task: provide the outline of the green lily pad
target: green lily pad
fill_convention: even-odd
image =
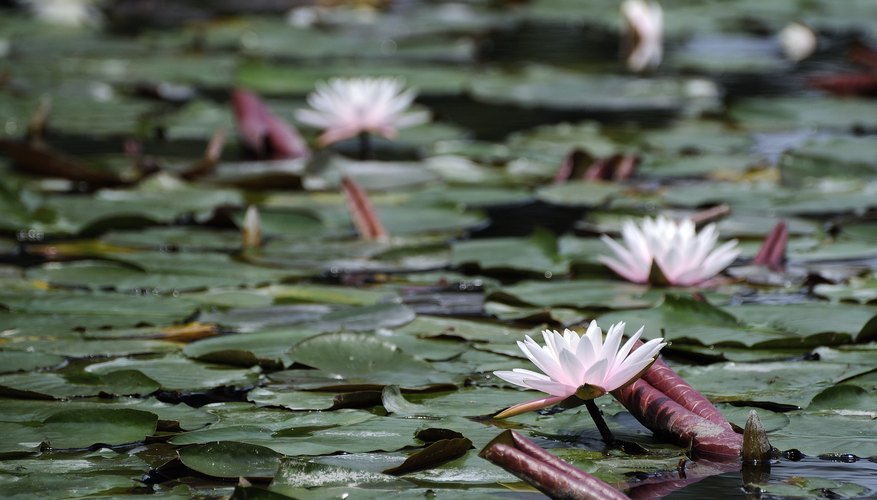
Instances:
[[[768,435],[772,445],[783,450],[793,448],[800,450],[804,454],[813,456],[832,453],[851,454],[861,457],[877,456],[877,420],[867,416],[819,415],[808,412],[789,415],[789,425]]]
[[[511,73],[487,72],[472,83],[471,91],[474,98],[480,101],[495,104],[511,104],[526,108],[562,109],[566,111],[619,112],[636,110],[642,112],[658,112],[674,114],[682,109],[693,96],[689,92],[684,81],[665,79],[641,79],[613,76],[595,76],[555,69],[545,66],[530,65]]]
[[[762,305],[730,306],[724,309],[739,319],[757,327],[778,328],[804,337],[812,335],[833,334],[841,341],[848,339],[858,342],[866,342],[877,338],[877,313],[872,308],[865,306],[814,303],[816,304],[788,304],[780,306]]]
[[[53,414],[43,421],[43,431],[52,448],[82,448],[97,443],[116,445],[141,441],[155,432],[158,417],[154,413],[131,409],[108,409],[104,410],[92,409],[63,410]]]
[[[398,349],[395,345],[368,334],[338,333],[330,333],[304,340],[293,347],[289,353],[289,357],[296,362],[333,374],[349,382],[380,384],[394,384],[407,387],[431,384],[452,383],[452,378],[448,375],[433,371],[428,363]],[[343,359],[343,364],[338,362]]]
[[[86,372],[98,374],[112,374],[122,370],[137,370],[160,384],[162,389],[172,391],[191,392],[211,389],[226,386],[247,386],[253,384],[258,376],[256,371],[230,368],[223,365],[210,364],[193,361],[178,355],[168,355],[162,358],[148,359],[134,359],[118,358],[114,360],[90,365]]]
[[[474,264],[483,270],[527,272],[546,276],[561,275],[567,272],[568,262],[558,254],[557,244],[554,235],[546,231],[537,231],[527,238],[500,238],[460,241],[452,244],[451,263],[456,266],[462,266]]]
[[[801,408],[806,407],[817,394],[841,381],[870,371],[873,367],[806,361],[784,361],[778,362],[743,363],[724,363],[698,367],[684,367],[678,371],[693,387],[714,401],[726,402],[749,401],[776,403]]]
[[[227,478],[247,477],[256,478],[270,478],[274,476],[280,464],[280,454],[264,447],[250,444],[224,441],[200,445],[195,445],[184,448],[179,451],[179,457],[183,464],[196,471],[209,476]]]
[[[865,137],[844,137],[810,142],[787,153],[781,159],[780,166],[784,181],[793,184],[800,184],[810,177],[830,177],[872,179],[877,171],[877,162],[873,157],[873,151],[877,144],[873,138]]]
[[[654,304],[660,297],[659,292],[651,292],[648,287],[639,285],[607,280],[573,280],[569,281],[523,281],[513,285],[499,288],[491,292],[488,297],[495,300],[546,307],[568,307],[586,309],[631,309]]]
[[[41,352],[34,352],[10,350],[0,351],[0,373],[28,372],[37,369],[56,367],[66,361],[63,356]]]
[[[538,189],[536,193],[537,198],[550,204],[565,206],[593,207],[603,205],[612,197],[621,194],[622,189],[619,185],[593,182],[568,182]]]
[[[862,99],[841,98],[787,97],[758,97],[738,100],[730,109],[731,116],[741,127],[752,130],[791,130],[805,128],[849,130],[859,127],[870,129],[877,127],[877,122],[874,118],[877,106],[874,102]]]

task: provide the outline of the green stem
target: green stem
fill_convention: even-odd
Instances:
[[[361,132],[358,137],[359,137],[359,152],[360,160],[369,160],[372,156],[372,152],[370,136],[368,132]]]
[[[604,419],[600,410],[595,403],[593,399],[584,401],[591,417],[595,423],[605,444],[608,446],[614,445],[615,439]]]

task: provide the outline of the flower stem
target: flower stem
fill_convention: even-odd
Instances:
[[[369,160],[372,156],[372,152],[370,136],[368,132],[361,132],[358,137],[359,139],[359,152],[360,160]]]
[[[591,417],[595,423],[605,444],[608,446],[614,445],[615,439],[604,419],[600,410],[597,406],[593,399],[585,401],[585,405],[588,410]]]

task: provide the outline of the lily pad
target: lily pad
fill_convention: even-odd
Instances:
[[[43,421],[43,430],[47,440],[53,448],[82,448],[97,443],[116,445],[141,441],[155,432],[158,417],[154,413],[130,409],[84,410],[63,410],[53,414]]]
[[[420,386],[430,384],[451,383],[453,379],[448,375],[437,372],[431,369],[428,363],[400,350],[393,344],[368,334],[330,333],[304,340],[293,347],[289,353],[289,357],[296,362],[334,374],[348,382],[382,384],[395,384],[405,387]],[[339,364],[339,360],[343,360],[344,364]]]
[[[243,443],[221,441],[202,445],[195,445],[184,448],[179,451],[179,457],[183,464],[196,471],[209,476],[227,478],[247,477],[254,478],[273,478],[280,464],[280,454],[265,447]]]

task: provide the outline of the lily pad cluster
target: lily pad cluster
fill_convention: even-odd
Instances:
[[[171,2],[177,10],[144,10],[147,3],[118,0],[103,3],[99,21],[79,27],[52,27],[21,9],[3,9],[0,31],[0,496],[312,498],[537,497],[527,485],[477,454],[505,428],[514,428],[561,458],[627,492],[675,469],[688,451],[653,435],[609,397],[596,400],[616,437],[639,446],[607,449],[584,408],[556,408],[500,421],[490,416],[531,397],[492,373],[527,366],[515,342],[541,331],[624,321],[645,339],[666,338],[663,357],[741,428],[750,409],[757,409],[773,445],[787,453],[770,477],[733,477],[733,488],[783,497],[863,497],[874,493],[877,450],[877,181],[877,104],[871,96],[836,96],[810,85],[817,75],[861,71],[874,35],[877,5],[862,0],[842,9],[831,0],[727,3],[714,0],[665,2],[667,60],[651,74],[633,76],[618,58],[618,2],[535,0],[528,2],[419,2],[408,8],[350,2],[332,8],[295,2]],[[700,288],[626,283],[601,263],[602,235],[617,237],[625,221],[663,214],[680,220],[713,212],[722,240],[739,239],[742,254],[721,277]],[[374,140],[371,159],[359,159],[355,138],[318,148],[318,133],[293,119],[318,81],[359,76],[399,77],[418,90],[417,110],[431,112],[433,122],[401,130],[397,141]],[[238,128],[231,97],[236,88],[258,93],[276,117],[298,126],[314,152],[295,158],[256,158]],[[389,237],[366,240],[358,236],[341,185],[353,179],[366,193]],[[773,35],[793,20],[813,26],[822,40],[814,56],[797,63],[785,60]],[[753,263],[764,238],[781,220],[789,232],[784,261],[770,266]],[[259,207],[262,246],[243,248],[241,234],[247,206]],[[219,128],[227,132],[217,157],[208,150]],[[701,485],[729,477],[717,469]],[[685,484],[681,492],[696,495],[699,484]]]

